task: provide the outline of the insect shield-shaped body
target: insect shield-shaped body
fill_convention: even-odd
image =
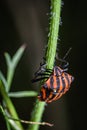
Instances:
[[[49,103],[58,99],[69,90],[71,84],[74,79],[74,77],[64,71],[64,70],[57,66],[55,66],[51,75],[42,86],[40,92],[39,96],[38,94],[38,98],[40,101],[44,101],[48,103]]]

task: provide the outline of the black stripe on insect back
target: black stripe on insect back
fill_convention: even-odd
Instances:
[[[55,68],[55,72],[57,77],[61,75],[62,72],[61,71],[59,67],[57,66],[55,66],[54,70]]]
[[[43,87],[47,89],[48,87],[46,82],[43,86]]]
[[[58,71],[58,67],[56,65],[54,69],[55,69],[56,76],[59,76]]]
[[[68,83],[68,86],[70,86],[70,81],[67,73],[63,73],[65,74],[65,77]]]
[[[64,92],[64,90],[66,86],[64,76],[61,76],[62,84],[62,88],[61,92]]]
[[[57,84],[56,91],[58,91],[60,87],[60,81],[59,77],[56,77],[56,82]]]
[[[46,98],[48,98],[50,94],[51,90],[46,89]]]
[[[52,75],[50,78],[50,88],[53,89],[53,86],[54,80]]]

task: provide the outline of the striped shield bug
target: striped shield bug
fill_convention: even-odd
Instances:
[[[67,73],[59,67],[57,66],[55,66],[53,70],[53,73],[46,81],[42,86],[40,92],[39,96],[38,94],[38,98],[40,101],[44,101],[48,103],[49,103],[58,99],[69,90],[71,84],[74,79],[74,77]]]
[[[57,100],[64,94],[69,90],[70,86],[74,79],[74,77],[66,72],[67,70],[67,68],[63,69],[62,68],[58,66],[54,66],[53,70],[49,69],[46,69],[45,64],[41,64],[39,69],[35,74],[35,78],[31,81],[35,82],[43,79],[46,79],[45,83],[42,86],[40,90],[40,92],[38,96],[38,99],[41,101],[46,101],[44,102],[49,103],[53,101]],[[65,56],[62,61],[61,59],[62,62],[66,62],[65,67],[67,67],[68,63],[64,60]]]

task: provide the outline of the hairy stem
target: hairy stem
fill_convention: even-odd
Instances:
[[[46,59],[47,67],[48,69],[52,69],[54,64],[56,52],[57,44],[58,34],[59,30],[60,18],[61,4],[61,0],[51,0],[51,7],[50,5],[51,10],[50,25],[50,27],[48,37],[49,37],[48,42],[48,46],[47,44],[48,48],[47,46]]]
[[[52,69],[53,68],[56,52],[57,43],[58,35],[59,28],[60,16],[61,4],[61,0],[51,0],[51,7],[50,5],[51,9],[51,13],[50,22],[49,34],[48,34],[49,36],[48,41],[48,45],[46,53],[46,61],[47,67],[48,69]],[[45,103],[46,102],[40,102],[37,100],[34,107],[33,111],[31,115],[31,121],[41,121],[42,115],[44,111]],[[27,130],[37,130],[39,129],[39,125],[30,125],[29,129]]]

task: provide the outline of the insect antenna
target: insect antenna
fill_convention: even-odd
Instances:
[[[68,70],[67,66],[68,68],[69,63],[65,60],[68,55],[70,52],[72,48],[70,47],[62,59],[58,58],[58,61],[62,62],[61,63],[59,66],[65,70],[63,71],[67,71]]]
[[[63,58],[64,61],[70,52],[72,48],[70,47],[66,53]]]

